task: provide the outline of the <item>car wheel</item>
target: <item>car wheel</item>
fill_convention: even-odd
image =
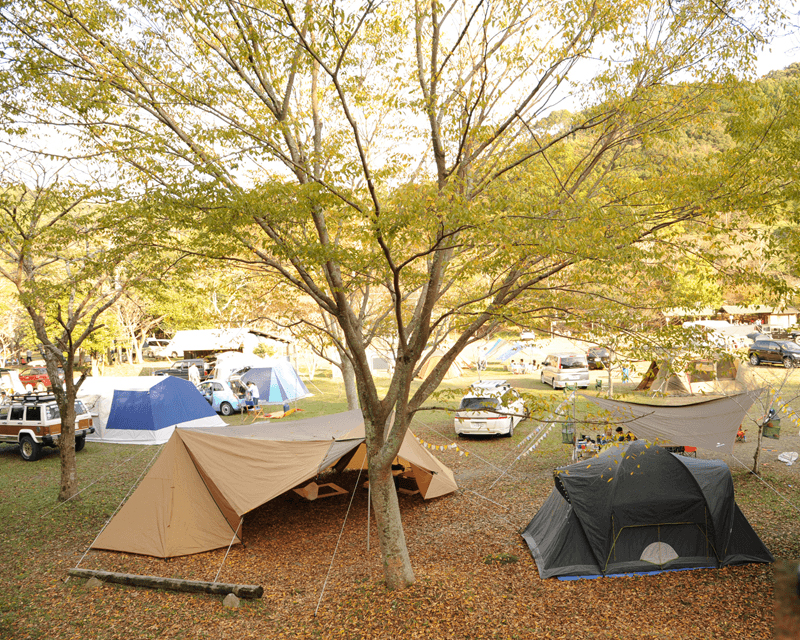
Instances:
[[[752,353],[751,355],[750,353],[749,361],[752,366],[756,366],[760,364],[760,360],[758,356],[754,353]]]
[[[38,381],[36,387],[36,391],[38,392],[42,392],[47,390],[47,387],[40,381]]]
[[[27,434],[23,434],[20,438],[19,447],[20,445],[20,454],[23,460],[28,461],[34,461],[38,460],[41,454],[41,445],[35,442],[31,436]]]
[[[540,379],[542,384],[546,384],[545,379],[543,371],[540,375]]]
[[[220,411],[223,416],[229,416],[233,414],[233,408],[231,404],[227,402],[223,402],[220,407]]]
[[[78,452],[82,451],[84,449],[86,442],[86,435],[82,436],[76,437],[75,442],[75,451]]]
[[[794,362],[792,358],[788,356],[787,356],[783,358],[783,363],[784,367],[788,369],[793,367],[794,366]]]
[[[174,359],[178,357],[178,356],[177,352],[172,352],[170,355],[170,357]]]
[[[504,435],[509,438],[513,437],[514,429],[514,423],[513,418],[509,418],[509,427],[508,432]]]

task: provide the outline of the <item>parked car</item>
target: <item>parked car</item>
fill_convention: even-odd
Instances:
[[[166,339],[148,338],[142,348],[142,355],[147,358],[162,358],[168,356],[166,351],[170,341]]]
[[[784,340],[789,339],[789,332],[787,327],[778,325],[763,324],[761,325],[757,325],[758,331],[765,336],[774,340]]]
[[[580,353],[557,353],[548,355],[544,361],[541,373],[541,382],[550,385],[555,389],[573,385],[583,388],[589,388],[589,373],[587,355]]]
[[[784,367],[789,368],[800,365],[800,346],[792,341],[780,341],[768,339],[760,339],[753,342],[748,349],[748,355],[750,364],[754,366],[761,364],[783,364]]]
[[[196,365],[199,371],[201,381],[208,379],[211,374],[211,366],[202,359],[192,359],[188,360],[181,360],[173,362],[169,368],[165,369],[160,369],[153,372],[153,375],[159,376],[168,375],[189,379],[189,369],[192,364]]]
[[[30,384],[32,388],[41,391],[51,388],[51,381],[45,367],[27,367],[19,371],[19,378],[23,385]],[[59,376],[62,383],[64,379],[63,370],[59,370]]]
[[[59,408],[52,394],[25,393],[9,396],[0,407],[0,442],[19,444],[21,458],[27,461],[34,461],[40,458],[43,446],[57,447],[61,432],[61,421]],[[75,400],[75,450],[80,451],[84,448],[86,435],[94,432],[91,415],[81,400]]]
[[[610,364],[610,352],[608,349],[601,347],[593,347],[588,349],[586,354],[589,369],[606,369]]]
[[[524,401],[518,392],[505,380],[474,382],[462,400],[454,420],[454,428],[457,435],[471,435],[490,434],[512,436],[516,425],[523,420],[525,413]]]
[[[244,399],[244,395],[238,395],[234,390],[231,384],[227,381],[216,379],[211,379],[201,383],[199,387],[200,391],[215,411],[225,416],[228,416],[245,409]]]

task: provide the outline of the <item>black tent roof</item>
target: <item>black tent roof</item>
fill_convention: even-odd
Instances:
[[[663,448],[640,440],[610,448],[598,457],[556,469],[554,475],[556,487],[523,533],[542,577],[561,576],[603,575],[669,569],[724,566],[749,562],[773,562],[772,556],[752,529],[735,502],[731,473],[723,461],[703,460],[674,455]]]

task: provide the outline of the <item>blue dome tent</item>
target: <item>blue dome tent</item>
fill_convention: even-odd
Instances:
[[[275,360],[268,366],[250,368],[238,376],[243,384],[251,382],[255,383],[259,390],[259,402],[266,404],[279,404],[307,397],[312,395],[307,388],[292,365],[286,361]]]

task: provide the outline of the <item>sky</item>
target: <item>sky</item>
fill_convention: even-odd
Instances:
[[[782,69],[794,62],[800,62],[800,11],[794,9],[792,23],[779,35],[773,41],[769,46],[762,48],[761,52],[758,57],[757,70],[758,77],[765,75],[770,71]]]

